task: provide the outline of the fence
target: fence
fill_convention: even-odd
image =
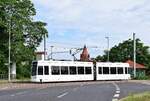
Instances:
[[[0,80],[7,80],[8,78],[8,74],[0,74]]]

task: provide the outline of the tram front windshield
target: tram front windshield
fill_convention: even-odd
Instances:
[[[36,75],[37,67],[37,62],[33,62],[32,65],[32,76],[35,76]]]

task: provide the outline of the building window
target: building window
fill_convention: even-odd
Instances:
[[[109,67],[103,67],[103,74],[109,74]]]
[[[61,74],[68,74],[68,67],[66,66],[61,66]]]
[[[52,75],[59,75],[60,73],[59,66],[52,66],[51,69]]]
[[[92,67],[85,67],[85,74],[91,74],[92,73],[91,68]]]
[[[49,75],[49,66],[44,66],[44,73],[45,75]]]
[[[76,69],[76,67],[75,66],[71,66],[69,67],[70,73],[70,74],[74,75],[77,74]]]
[[[123,68],[122,67],[118,67],[118,74],[123,74]]]
[[[98,73],[101,74],[102,74],[102,67],[98,67]]]
[[[84,67],[77,67],[78,71],[78,74],[84,74]]]
[[[38,66],[38,75],[43,75],[43,66]]]
[[[116,74],[116,67],[111,67],[110,70],[111,74]]]

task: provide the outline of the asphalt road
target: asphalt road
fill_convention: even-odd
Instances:
[[[42,88],[35,88],[15,90],[1,90],[0,93],[0,101],[112,101],[112,99],[119,99],[133,93],[137,93],[146,91],[150,91],[150,85],[140,84],[141,83],[121,82],[111,82],[101,83],[100,80],[97,84],[97,82],[91,84],[85,83],[80,82],[79,84],[75,85],[70,85],[58,86]]]

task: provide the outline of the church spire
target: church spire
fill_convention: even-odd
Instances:
[[[87,49],[87,48],[85,44],[81,55],[80,56],[80,60],[83,61],[89,61],[90,56]]]

